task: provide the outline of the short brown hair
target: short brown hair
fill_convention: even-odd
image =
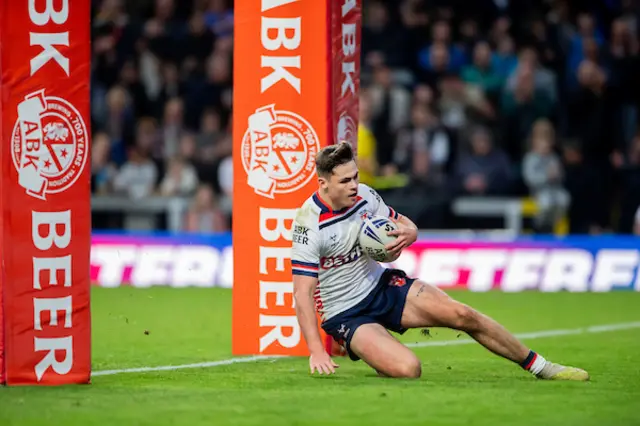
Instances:
[[[355,159],[354,152],[349,142],[342,142],[333,145],[329,145],[320,150],[316,156],[316,167],[318,175],[323,176],[328,176],[332,174],[335,167],[351,162]]]

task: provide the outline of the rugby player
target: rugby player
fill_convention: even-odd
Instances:
[[[421,376],[421,363],[415,354],[392,335],[389,330],[400,334],[411,328],[445,327],[465,332],[490,351],[519,365],[539,379],[586,381],[590,376],[584,370],[551,362],[525,346],[496,321],[472,308],[453,299],[436,287],[407,275],[404,271],[385,267],[364,254],[358,244],[358,232],[364,216],[373,214],[389,216],[399,227],[388,234],[398,237],[387,248],[395,261],[403,250],[417,240],[417,227],[412,221],[387,205],[375,190],[359,182],[357,165],[349,142],[324,147],[317,155],[316,160],[319,188],[300,208],[295,219],[292,257],[293,279],[296,314],[309,349],[311,374],[332,374],[338,366],[325,349],[318,328],[316,310],[320,313],[322,329],[345,348],[352,361],[361,359],[382,376],[400,378],[417,378]]]

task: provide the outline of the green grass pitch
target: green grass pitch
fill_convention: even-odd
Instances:
[[[340,369],[334,377],[309,376],[307,358],[286,358],[203,368],[96,376],[90,386],[0,388],[0,426],[100,425],[386,425],[545,425],[604,425],[619,426],[640,425],[640,327],[623,330],[526,339],[526,343],[549,359],[586,368],[593,377],[587,384],[537,381],[518,367],[489,353],[477,344],[418,347],[414,349],[424,364],[421,380],[396,380],[379,378],[363,363],[339,358]],[[219,289],[121,288],[113,289],[93,288],[93,371],[198,363],[231,358],[231,290]],[[496,318],[512,331],[517,333],[564,329],[640,321],[640,293],[616,292],[600,294],[543,293],[527,292],[517,294],[453,292],[457,298]],[[452,330],[432,329],[429,337],[414,329],[401,338],[409,343],[461,340]]]

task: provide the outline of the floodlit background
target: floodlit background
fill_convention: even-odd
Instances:
[[[378,189],[388,203],[414,220],[424,232],[419,243],[400,258],[400,267],[440,285],[467,284],[469,271],[477,273],[478,289],[503,285],[505,279],[481,268],[509,269],[510,261],[543,269],[535,278],[516,280],[514,289],[544,286],[584,289],[634,288],[639,253],[619,250],[638,247],[638,241],[614,237],[640,232],[640,134],[637,127],[640,90],[638,47],[639,17],[636,0],[584,1],[433,0],[375,1],[364,1],[360,119],[358,146],[362,181]],[[92,171],[94,240],[92,281],[110,288],[124,283],[142,287],[153,285],[232,287],[230,232],[233,186],[231,125],[232,103],[233,4],[229,0],[94,1],[92,95],[93,160]],[[536,258],[523,250],[531,246],[532,235],[582,235],[582,239],[545,239],[540,243],[546,251]],[[484,246],[485,261],[457,256],[487,239],[501,244]],[[455,242],[458,252],[446,251],[433,240]],[[627,272],[615,278],[608,271],[619,267]],[[566,264],[574,265],[577,270],[562,274]],[[144,237],[129,234],[144,231]]]

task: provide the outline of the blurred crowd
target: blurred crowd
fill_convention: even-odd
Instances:
[[[637,0],[364,0],[362,43],[362,84],[358,149],[362,181],[407,204],[407,209],[424,204],[413,213],[421,227],[447,228],[450,201],[459,196],[532,196],[540,207],[533,226],[537,232],[549,232],[558,218],[568,214],[572,233],[631,232],[640,201],[640,128],[638,122],[640,102],[639,11]],[[94,2],[92,91],[93,163],[92,187],[95,194],[124,194],[136,200],[153,195],[181,195],[193,199],[184,229],[203,232],[229,229],[232,191],[231,141],[233,17],[232,0],[98,0]]]
[[[204,232],[229,230],[232,192],[231,134],[233,11],[231,2],[224,0],[187,1],[183,0],[99,0],[93,2],[92,40],[93,44],[92,88],[93,162],[92,189],[95,195],[116,194],[128,196],[134,201],[153,196],[177,196],[190,197],[192,202],[184,221],[184,230]]]

